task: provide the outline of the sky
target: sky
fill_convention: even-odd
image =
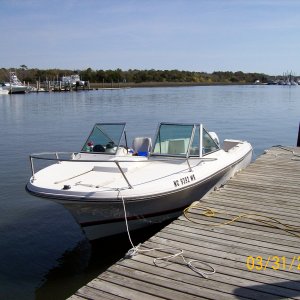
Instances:
[[[0,0],[1,13],[0,24],[1,31],[0,68],[17,68],[23,64],[30,68],[48,69],[53,68],[79,70],[90,68],[94,70],[120,69],[124,70],[133,69],[181,70],[202,72],[229,71],[257,72],[272,75],[279,75],[288,71],[300,76],[300,0],[294,0],[88,0]]]

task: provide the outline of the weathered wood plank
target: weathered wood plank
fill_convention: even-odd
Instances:
[[[99,277],[90,282],[88,286],[92,287],[99,292],[100,298],[92,298],[95,299],[101,299],[102,291],[109,293],[117,297],[122,297],[126,299],[135,299],[156,300],[161,298],[147,293],[148,292],[143,292],[138,289],[143,289],[144,285],[136,281],[134,285],[129,279],[125,278],[121,278],[116,276],[113,276],[107,271]]]
[[[276,284],[279,282],[285,281],[289,282],[285,287],[291,289],[300,291],[299,281],[295,281],[291,280],[292,276],[287,272],[276,271],[271,268],[267,268],[266,270],[256,270],[255,268],[251,271],[247,269],[246,261],[242,261],[232,260],[226,257],[219,257],[217,251],[213,251],[210,255],[201,246],[198,252],[192,252],[188,250],[184,250],[183,255],[188,259],[193,259],[207,262],[216,269],[216,272],[220,272],[229,276],[235,276],[251,280],[253,281]],[[132,259],[139,261],[146,262],[154,266],[153,259],[165,255],[165,254],[159,251],[149,251],[135,257]],[[163,244],[147,242],[143,247],[143,249],[152,249],[155,247],[161,247],[166,246]],[[199,281],[199,278],[192,269],[183,266],[181,272],[186,274],[195,276]],[[162,268],[176,270],[181,267],[171,263],[163,266]],[[214,280],[214,275],[209,276],[209,280]],[[198,267],[205,268],[199,264]]]
[[[223,202],[227,204],[233,203],[242,207],[246,205],[252,209],[258,208],[268,210],[275,211],[279,216],[278,209],[282,210],[288,213],[295,213],[295,211],[300,211],[299,201],[290,199],[283,199],[277,196],[266,196],[258,193],[254,194],[250,194],[243,193],[245,194],[232,193],[226,189],[226,192],[218,192],[214,193],[213,197],[208,197],[200,201],[204,206],[207,205],[207,206],[211,203],[216,203]],[[257,197],[259,197],[261,201],[257,201]]]
[[[213,257],[219,260],[219,265],[223,265],[226,260],[234,269],[234,265],[235,266],[242,271],[248,272],[247,265],[246,267],[247,253],[243,255],[243,252],[237,253],[233,250],[232,252],[226,252],[222,251],[222,248],[218,248],[212,247],[213,248],[203,247],[200,244],[198,247],[186,245],[186,243],[160,238],[154,238],[150,245],[146,243],[146,246],[150,248],[154,245],[158,245],[154,247],[171,247],[177,249],[182,249],[187,257],[193,259],[201,259],[200,257],[203,255],[209,257]],[[280,278],[288,280],[300,280],[299,271],[296,265],[291,272],[288,270],[288,266],[285,270],[282,269],[275,271],[270,263],[266,269],[266,270],[263,269],[264,274],[271,276]],[[266,263],[268,256],[264,256],[263,254],[259,253],[263,258],[264,264]],[[287,259],[289,265],[290,261],[291,263],[291,259]]]
[[[140,264],[136,260],[134,267],[129,262],[129,266],[126,262],[113,266],[113,271],[120,275],[124,275],[139,279],[144,282],[152,283],[161,289],[162,288],[167,288],[168,291],[172,291],[172,294],[164,293],[163,296],[168,299],[181,299],[180,297],[184,297],[182,299],[193,299],[201,297],[210,299],[214,299],[220,294],[216,290],[216,283],[214,288],[206,283],[208,283],[206,279],[197,277],[197,280],[193,280],[192,282],[185,278],[186,274],[181,273],[177,270],[165,270],[161,268],[155,267],[154,265]],[[224,299],[233,299],[232,295],[226,295],[228,294],[225,289],[225,284],[220,283],[221,288],[224,295]],[[192,281],[193,276],[187,277]],[[138,267],[143,266],[143,271]],[[185,294],[177,294],[179,291]],[[227,284],[232,289],[233,287]],[[179,264],[175,266],[180,267]],[[210,283],[212,286],[212,281]],[[159,275],[158,277],[157,272]]]
[[[263,197],[267,199],[272,198],[277,199],[283,201],[292,201],[297,203],[299,196],[298,194],[293,195],[284,193],[284,196],[273,191],[271,191],[265,192],[253,189],[247,189],[247,187],[246,187],[241,190],[239,190],[235,187],[229,185],[225,185],[220,191],[218,191],[221,195],[224,191],[224,194],[229,193],[237,197],[237,201],[238,200],[240,199],[238,197],[243,195],[257,197],[258,204],[259,202],[262,196]]]
[[[246,260],[247,256],[260,256],[268,258],[270,256],[277,255],[281,257],[283,256],[290,260],[296,255],[299,255],[295,251],[291,250],[291,252],[284,250],[280,250],[276,249],[276,254],[273,254],[275,250],[271,248],[267,249],[254,245],[248,245],[242,244],[238,246],[225,240],[217,241],[217,239],[211,238],[201,237],[200,239],[196,239],[192,240],[182,236],[168,234],[161,232],[155,236],[166,240],[173,243],[174,247],[181,249],[183,246],[181,245],[188,245],[190,249],[196,252],[200,246],[202,246],[208,249],[223,250],[225,253],[238,255]],[[299,270],[293,270],[294,273],[299,274]],[[186,247],[182,248],[186,250]]]
[[[223,299],[233,299],[232,295],[236,289],[236,286],[232,284],[213,281],[204,279],[197,276],[187,276],[186,274],[179,272],[181,266],[176,263],[176,269],[173,271],[169,269],[167,273],[166,270],[145,264],[139,265],[137,261],[136,264],[133,268],[122,265],[114,265],[113,269],[117,274],[129,276],[132,278],[141,278],[147,282],[154,283],[159,286],[168,288],[168,291],[176,292],[181,291],[183,292],[182,299],[196,299],[202,298],[215,299],[220,297]],[[268,295],[262,292],[251,290],[247,291],[243,290],[238,296],[242,297],[248,292],[248,296],[252,296],[253,299],[260,299],[260,297],[264,297],[268,298]],[[173,295],[163,294],[163,297],[170,299],[180,299],[182,298],[173,298]],[[143,271],[140,271],[139,266],[143,266]],[[157,276],[157,271],[159,271],[159,276]],[[180,281],[180,287],[178,284]]]
[[[266,226],[264,226],[261,224],[256,223],[241,219],[238,223],[238,227],[236,223],[232,223],[231,225],[226,225],[226,227],[230,226],[235,227],[253,229],[263,232],[267,233],[271,233],[278,234],[278,230],[279,229]],[[209,226],[212,222],[206,219],[208,218],[196,214],[192,214],[192,219],[195,219],[196,222],[200,222],[200,224],[206,225],[208,228]],[[217,220],[220,224],[224,222],[229,220],[228,219],[219,217]],[[179,217],[179,220],[186,221],[186,217]]]
[[[209,278],[209,280],[199,278],[195,273],[188,274],[187,271],[190,270],[186,266],[179,263],[170,263],[165,267],[155,267],[151,261],[151,257],[141,256],[135,260],[126,260],[121,263],[121,265],[135,270],[137,274],[140,274],[139,270],[143,270],[143,272],[146,272],[151,279],[151,274],[154,275],[159,272],[160,276],[167,278],[174,283],[173,289],[178,289],[177,281],[187,285],[187,292],[196,295],[201,291],[202,295],[206,295],[208,297],[206,289],[217,292],[222,293],[224,298],[227,298],[227,294],[242,297],[250,296],[255,298],[264,297],[268,297],[268,295],[261,294],[260,292],[275,295],[287,297],[292,297],[295,295],[295,291],[289,289],[293,287],[300,292],[298,288],[300,286],[293,283],[288,282],[289,290],[278,285],[276,285],[279,281],[271,277],[267,281],[265,276],[263,277],[264,283],[269,283],[266,285],[262,285],[258,278],[262,278],[257,276],[255,279],[242,277],[238,271],[231,268],[226,268],[219,265],[218,272]],[[251,294],[251,292],[247,290],[249,286],[254,286],[255,294]],[[243,293],[236,293],[237,287],[244,287]],[[198,267],[202,267],[199,263]],[[182,284],[180,288],[182,291]]]
[[[67,299],[74,300],[84,300],[88,299],[87,296],[83,297],[79,296],[75,294],[73,295]]]
[[[233,186],[237,188],[253,190],[257,190],[266,192],[270,192],[269,191],[274,193],[275,191],[280,195],[285,196],[287,192],[293,195],[298,195],[299,191],[298,187],[288,187],[284,189],[283,188],[276,185],[273,185],[269,184],[269,185],[261,183],[247,183],[246,181],[236,180],[232,179],[232,180],[228,186]]]
[[[197,253],[197,259],[194,255],[189,258],[199,260],[206,261],[210,264],[216,268],[217,272],[230,276],[239,277],[260,283],[262,282],[270,284],[276,285],[281,282],[285,279],[279,276],[275,276],[277,272],[269,270],[266,272],[257,271],[257,270],[250,271],[245,268],[245,263],[240,266],[233,261],[229,263],[231,264],[226,264],[227,260],[221,260],[217,258],[203,254]],[[130,260],[125,260],[121,262],[126,265],[130,265],[133,267],[137,266],[136,261],[144,263],[154,267],[152,270],[157,273],[159,271],[155,268],[160,268],[159,272],[166,276],[170,276],[169,269],[175,271],[180,269],[180,272],[186,275],[186,277],[180,277],[180,280],[186,280],[190,283],[196,281],[196,285],[200,284],[199,278],[195,272],[189,268],[185,266],[172,263],[165,265],[161,267],[154,266],[153,259],[159,257],[159,252],[155,251],[151,251],[137,256]],[[298,281],[293,281],[287,280],[286,288],[293,290],[300,291],[300,286]],[[214,280],[213,276],[209,276],[209,280],[204,280],[206,288],[210,280]],[[191,253],[183,253],[189,256]],[[201,263],[197,266],[201,269]],[[274,276],[270,276],[270,274],[275,274]]]
[[[109,282],[122,285],[122,289],[126,287],[127,289],[130,288],[133,292],[129,293],[130,299],[153,299],[158,297],[168,299],[182,299],[193,300],[198,298],[190,294],[188,294],[184,291],[177,291],[172,288],[172,282],[168,279],[163,278],[158,275],[150,276],[146,273],[141,271],[129,269],[130,268],[124,269],[117,265],[114,265],[101,276],[101,279]],[[98,287],[102,288],[103,282],[99,280],[98,282]],[[136,296],[140,293],[139,297]]]
[[[255,205],[249,206],[249,203],[239,202],[232,201],[231,199],[227,201],[223,201],[219,200],[219,197],[215,197],[215,202],[211,201],[208,202],[207,200],[199,203],[199,208],[193,208],[189,210],[191,213],[203,215],[203,208],[211,208],[216,212],[216,216],[220,215],[220,213],[229,218],[233,218],[239,215],[244,214],[242,215],[249,214],[249,215],[253,214],[257,215],[257,218],[260,218],[260,216],[269,217],[273,218],[284,223],[288,223],[297,226],[299,218],[300,209],[286,210],[277,206],[277,209],[273,209],[272,206],[266,205],[268,204],[263,205],[263,203]],[[211,221],[213,222],[214,217],[210,217]],[[222,200],[228,200],[223,198]],[[278,212],[280,208],[280,213]],[[300,230],[300,226],[298,229]]]
[[[251,240],[264,241],[275,244],[274,246],[286,244],[292,247],[299,247],[299,241],[292,236],[288,235],[278,235],[278,233],[263,232],[252,228],[251,229],[233,225],[232,226],[228,225],[224,226],[210,227],[209,228],[205,227],[199,228],[199,225],[189,222],[189,224],[185,221],[178,219],[171,224],[168,228],[172,228],[177,225],[181,226],[182,230],[196,230],[201,234],[208,235],[213,234],[217,234],[228,235],[236,237],[246,237]]]
[[[210,249],[203,247],[198,247],[197,251],[190,250],[190,248],[184,244],[174,243],[171,241],[167,241],[163,239],[158,239],[158,238],[151,241],[147,241],[144,245],[143,243],[143,248],[151,249],[159,247],[170,247],[179,248],[183,250],[185,255],[189,258],[194,259],[198,259],[202,260],[213,263],[212,266],[216,267],[218,273],[219,269],[218,266],[222,266],[224,265],[230,268],[238,269],[240,273],[241,272],[252,273],[253,279],[254,280],[259,272],[262,275],[262,272],[254,269],[250,272],[247,268],[246,263],[246,257],[238,254],[226,253],[221,250]],[[264,276],[265,275],[279,279],[291,281],[295,279],[295,274],[281,270],[275,271],[271,268],[267,268],[263,272]],[[151,252],[148,252],[143,255],[152,256]],[[156,255],[163,256],[159,251]],[[297,280],[296,284],[299,285]]]
[[[112,299],[118,300],[127,299],[110,293],[105,292],[105,288],[101,290],[96,289],[90,286],[85,286],[78,290],[75,295],[81,298],[78,299],[95,299],[114,300]],[[71,299],[73,298],[68,298]],[[73,299],[76,300],[77,300],[77,299]]]
[[[295,241],[292,245],[288,243],[284,245],[277,242],[273,245],[271,242],[273,242],[273,239],[261,239],[257,236],[243,235],[231,235],[227,234],[227,231],[219,232],[214,229],[209,231],[204,229],[196,228],[192,228],[180,225],[173,223],[172,225],[162,231],[166,233],[178,235],[184,235],[193,239],[200,239],[203,237],[210,237],[221,240],[225,240],[233,243],[242,244],[246,246],[247,244],[251,245],[254,244],[260,247],[267,249],[273,249],[276,244],[276,249],[290,251],[294,254],[296,253],[300,253],[300,244]]]

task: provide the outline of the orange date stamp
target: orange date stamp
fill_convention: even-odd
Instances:
[[[264,271],[268,268],[270,268],[274,270],[287,270],[289,271],[296,270],[300,271],[300,254],[299,256],[295,255],[293,257],[289,258],[288,258],[284,256],[278,256],[274,255],[276,256],[261,257],[263,256],[247,256],[246,262],[246,266],[249,271],[255,270],[260,271]]]

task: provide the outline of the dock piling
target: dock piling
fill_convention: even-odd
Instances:
[[[297,143],[297,147],[300,147],[300,124],[299,122],[298,136]]]

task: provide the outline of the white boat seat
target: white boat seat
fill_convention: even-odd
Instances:
[[[185,142],[182,138],[181,140],[170,140],[168,146],[168,154],[173,154],[178,155],[187,153],[186,152]]]
[[[137,137],[133,139],[132,148],[133,149],[135,153],[143,152],[144,153],[149,153],[151,150],[152,146],[152,142],[151,138],[147,137]]]

